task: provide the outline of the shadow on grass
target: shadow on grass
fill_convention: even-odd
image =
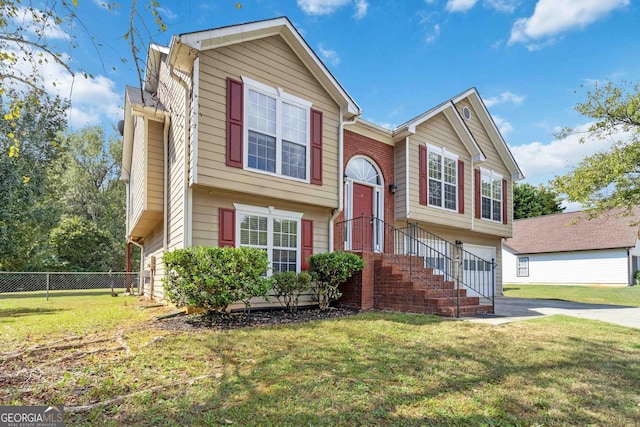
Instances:
[[[81,290],[53,290],[49,291],[49,298],[72,297],[95,296],[97,297],[111,294],[111,289],[107,288],[91,290],[87,289]],[[46,291],[34,291],[32,292],[10,292],[0,293],[0,301],[12,299],[26,299],[39,298],[46,299]],[[117,293],[122,293],[126,291],[123,289],[113,289]]]
[[[29,316],[34,315],[43,315],[56,314],[62,311],[68,311],[64,309],[52,308],[35,308],[19,307],[17,308],[0,309],[0,321],[4,318],[13,318]]]
[[[453,426],[574,425],[626,425],[640,416],[636,391],[640,386],[638,351],[620,344],[621,329],[605,325],[597,337],[590,336],[590,323],[568,317],[562,325],[550,324],[551,333],[538,339],[520,340],[513,337],[517,330],[482,329],[467,323],[433,322],[429,317],[367,313],[330,322],[314,322],[264,330],[251,329],[205,333],[187,337],[196,345],[206,346],[227,368],[224,377],[179,390],[163,390],[153,396],[154,405],[137,406],[134,411],[118,414],[119,420],[131,424],[154,419],[160,424],[207,425],[211,424],[348,426],[352,425]],[[640,342],[640,332],[631,331],[627,342]],[[107,411],[90,415],[109,421]],[[385,326],[373,325],[379,321],[390,323]],[[542,333],[540,328],[533,328],[533,333]],[[428,328],[411,328],[417,324]],[[171,356],[158,353],[158,358]]]

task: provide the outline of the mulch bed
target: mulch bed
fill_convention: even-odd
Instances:
[[[204,329],[225,330],[249,327],[259,327],[291,324],[319,320],[338,318],[357,314],[360,310],[338,307],[332,307],[326,310],[321,310],[317,308],[299,308],[297,312],[290,313],[285,310],[255,310],[232,313],[228,315],[211,317],[200,315],[186,315],[155,321],[155,327],[166,330],[189,330]]]

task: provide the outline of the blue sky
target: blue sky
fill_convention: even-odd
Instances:
[[[572,108],[596,82],[625,80],[640,84],[640,7],[637,0],[425,0],[403,1],[347,0],[240,0],[241,8],[234,1],[160,0],[162,15],[169,29],[159,34],[150,23],[144,40],[169,45],[171,35],[281,16],[288,17],[338,80],[364,111],[363,118],[386,127],[393,127],[472,87],[476,87],[527,177],[525,181],[532,184],[545,183],[555,175],[564,173],[586,155],[606,147],[606,142],[592,141],[579,145],[577,136],[558,141],[551,134],[561,127],[585,128],[590,121]],[[93,74],[96,78],[89,81],[76,77],[71,88],[69,77],[53,69],[50,79],[57,79],[56,91],[67,97],[70,92],[74,107],[71,115],[72,125],[101,124],[106,127],[122,118],[124,86],[138,82],[123,35],[128,27],[130,2],[123,2],[123,8],[108,12],[102,0],[80,0],[79,16],[96,37],[99,56],[87,37],[79,37],[80,47],[68,50],[73,65]]]

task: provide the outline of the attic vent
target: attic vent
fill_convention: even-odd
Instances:
[[[471,113],[470,109],[466,106],[464,106],[462,110],[463,115],[465,119],[469,120],[471,117]]]

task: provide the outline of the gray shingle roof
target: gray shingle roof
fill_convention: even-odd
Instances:
[[[622,215],[621,211],[612,211],[602,216],[589,220],[586,212],[576,212],[557,214],[525,219],[515,220],[513,224],[513,237],[505,240],[505,246],[517,254],[524,254],[579,251],[601,249],[630,248],[635,246],[638,235],[638,226],[633,224],[640,220],[640,210],[636,209],[635,215],[627,216]]]

